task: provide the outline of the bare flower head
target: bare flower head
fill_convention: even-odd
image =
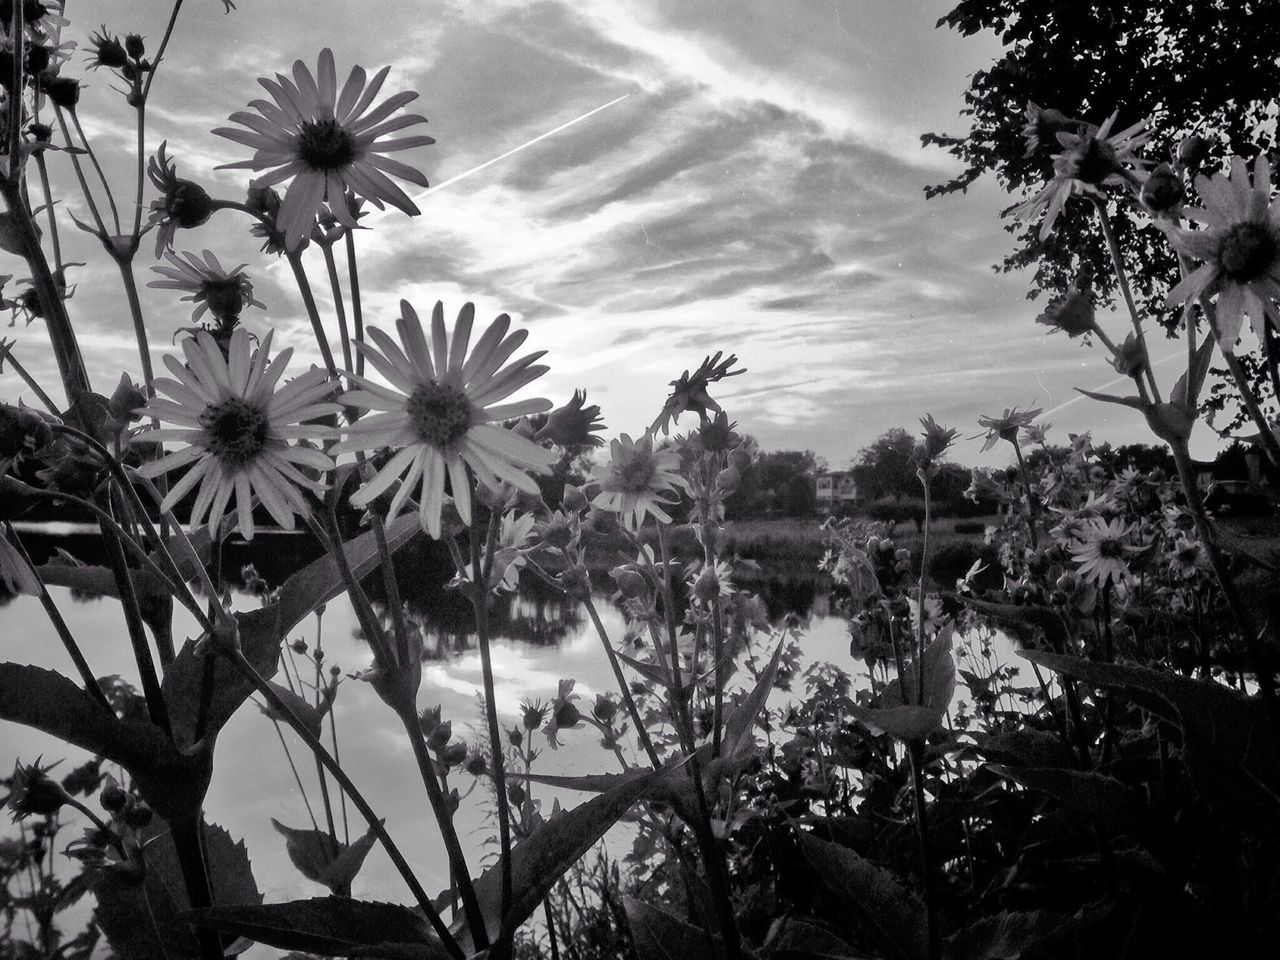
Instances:
[[[1021,412],[1016,407],[1004,410],[1000,417],[984,416],[979,418],[978,425],[987,428],[986,440],[982,449],[984,452],[992,448],[998,441],[1003,440],[1012,443],[1017,443],[1019,430],[1030,425],[1041,412],[1041,407]]]
[[[157,228],[156,258],[162,256],[171,246],[176,229],[188,229],[200,226],[207,222],[215,211],[212,200],[203,187],[193,181],[177,177],[177,165],[166,154],[167,142],[162,142],[157,152],[148,162],[148,176],[161,195],[151,202],[149,222]]]
[[[718,351],[712,356],[706,357],[700,366],[691,375],[687,369],[677,380],[671,381],[672,392],[667,399],[661,412],[649,429],[651,434],[661,430],[664,436],[668,434],[671,423],[676,422],[681,414],[688,411],[696,412],[704,424],[709,418],[709,411],[720,412],[722,407],[708,394],[708,386],[723,379],[745,373],[745,368],[731,369],[738,359],[732,354],[722,360],[723,351]]]
[[[585,405],[586,391],[576,390],[569,402],[549,413],[546,422],[537,433],[535,439],[539,441],[548,440],[564,448],[597,447],[605,442],[596,433],[605,429],[598,404]]]
[[[1062,331],[1071,339],[1093,332],[1096,328],[1094,301],[1089,293],[1081,290],[1073,283],[1063,296],[1052,301],[1036,319],[1037,323],[1051,327],[1051,332]]]

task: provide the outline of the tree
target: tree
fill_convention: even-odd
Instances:
[[[885,432],[870,445],[859,452],[853,471],[862,498],[868,500],[922,496],[923,492],[911,454],[915,447],[915,440],[905,428],[895,427]]]
[[[749,519],[767,516],[780,516],[806,518],[816,516],[817,508],[814,475],[826,467],[826,462],[811,451],[776,451],[758,453],[742,474],[738,488],[726,502],[726,517],[730,519]]]
[[[1036,189],[1053,174],[1049,155],[1060,149],[1049,131],[1040,149],[1029,156],[1021,130],[1028,101],[1097,124],[1118,109],[1117,130],[1146,117],[1155,120],[1155,134],[1143,155],[1162,160],[1192,131],[1214,138],[1213,161],[1237,154],[1249,158],[1275,145],[1275,86],[1270,81],[1280,43],[1280,1],[1210,3],[1183,0],[964,0],[937,23],[967,35],[992,30],[1005,46],[999,61],[973,75],[962,114],[972,119],[969,132],[962,136],[926,132],[922,141],[943,148],[965,166],[952,180],[925,189],[928,197],[962,191],[988,172],[1013,193]],[[1035,265],[1037,287],[1062,291],[1075,279],[1109,296],[1115,285],[1106,245],[1086,202],[1070,201],[1051,236],[1040,243],[1036,224],[1008,223],[1006,229],[1018,235],[1022,246],[997,266],[1003,271]],[[1178,269],[1165,243],[1146,217],[1121,202],[1114,205],[1113,222],[1129,273],[1147,314],[1173,320],[1161,301]]]

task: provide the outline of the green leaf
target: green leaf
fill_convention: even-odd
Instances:
[[[317,739],[321,736],[324,712],[292,690],[270,681],[269,685],[289,709],[303,722],[311,733]],[[260,711],[269,718],[282,722],[287,722],[271,703],[259,704]]]
[[[1070,767],[1073,762],[1072,754],[1057,735],[1027,727],[1020,727],[1013,730],[1005,731],[986,737],[975,737],[978,751],[985,756],[1007,763],[1011,761],[1026,767]]]
[[[1263,703],[1210,680],[1195,680],[1172,673],[1131,665],[1097,663],[1039,651],[1022,651],[1021,655],[1035,663],[1095,685],[1123,689],[1181,729],[1186,762],[1192,782],[1215,809],[1230,815],[1273,820],[1280,805],[1280,747]]]
[[[709,934],[661,907],[624,895],[623,906],[639,960],[684,960],[716,952],[709,940]]]
[[[941,631],[926,649],[919,669],[914,663],[907,666],[903,676],[887,684],[879,699],[883,707],[866,707],[849,701],[845,707],[853,716],[869,726],[902,740],[920,740],[941,726],[954,695],[956,683],[956,667],[951,651],[951,632],[949,628]],[[924,678],[923,703],[915,703],[921,670]],[[903,687],[910,702],[904,704]]]
[[[166,960],[199,956],[199,947],[189,921],[190,907],[179,861],[167,823],[157,818],[143,831],[143,874],[140,878],[124,864],[98,871],[93,886],[98,905],[93,919],[102,928],[117,955],[132,960]],[[215,903],[258,905],[263,898],[257,887],[245,847],[217,825],[204,824],[202,845]]]
[[[343,584],[334,559],[327,554],[287,579],[275,602],[265,607],[237,614],[242,652],[262,677],[271,678],[277,671],[281,643],[289,631],[317,608],[343,592]],[[195,642],[188,639],[165,674],[163,686],[175,739],[180,746],[194,743],[206,670],[210,671],[211,696],[208,700],[203,736],[213,737],[253,692],[253,688],[224,657],[209,661],[195,653]],[[359,579],[377,568],[379,557],[373,530],[350,540],[343,547],[354,575]],[[393,553],[420,531],[416,515],[402,515],[386,527],[388,547]]]
[[[927,917],[926,908],[919,898],[902,886],[893,874],[849,849],[800,831],[797,836],[801,852],[827,888],[851,906],[879,932],[885,944],[896,956],[909,960],[928,957]]]
[[[450,956],[424,917],[408,907],[387,903],[361,901],[343,897],[330,896],[275,904],[251,906],[218,906],[190,912],[194,922],[274,947],[322,955],[416,958],[420,960],[443,960]]]
[[[1058,612],[1048,607],[1033,605],[1000,604],[967,596],[957,596],[965,605],[996,620],[1016,638],[1031,639],[1042,634],[1051,649],[1068,649],[1071,639],[1066,626]]]
[[[1036,956],[1071,955],[1080,946],[1084,931],[1105,922],[1112,907],[1085,907],[1073,916],[1045,911],[1008,911],[976,920],[948,939],[946,954],[949,960],[1018,960],[1034,948],[1038,948]]]
[[[1114,778],[1096,772],[1054,768],[1019,767],[1013,768],[988,763],[988,768],[994,773],[1030,789],[1038,790],[1053,797],[1069,809],[1075,810],[1113,825],[1122,825],[1133,821],[1139,812],[1137,798],[1129,787]]]
[[[832,931],[814,922],[787,916],[775,921],[766,938],[765,945],[769,960],[854,960],[855,954],[852,945]]]
[[[1148,404],[1139,397],[1120,397],[1087,390],[1076,387],[1075,391],[1085,396],[1098,401],[1127,406],[1139,410],[1144,410]]]

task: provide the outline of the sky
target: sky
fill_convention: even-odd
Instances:
[[[610,431],[638,433],[654,418],[671,380],[715,350],[735,353],[748,373],[722,384],[715,396],[764,449],[812,449],[837,468],[890,427],[914,427],[926,412],[963,433],[955,457],[966,463],[1003,463],[1007,450],[981,454],[976,418],[1017,405],[1043,407],[1058,443],[1081,429],[1117,443],[1151,438],[1137,412],[1075,399],[1074,386],[1096,389],[1117,378],[1101,354],[1033,323],[1041,307],[1027,301],[1030,274],[998,275],[992,268],[1012,247],[997,213],[1010,202],[990,180],[961,195],[925,201],[923,189],[954,173],[954,161],[918,140],[924,131],[963,132],[962,97],[970,76],[999,55],[997,40],[934,28],[952,0],[714,0],[432,1],[242,0],[230,15],[217,0],[187,0],[151,99],[147,151],[165,140],[182,176],[197,179],[215,196],[241,200],[250,175],[216,166],[247,157],[248,149],[209,133],[262,92],[255,81],[333,48],[341,79],[352,65],[393,68],[383,93],[413,89],[437,144],[397,155],[442,187],[414,193],[422,215],[374,214],[357,240],[367,322],[391,326],[401,297],[425,311],[439,298],[450,317],[469,299],[484,319],[505,311],[530,329],[529,347],[547,350],[550,369],[535,391],[560,403],[578,386],[602,406]],[[287,264],[259,253],[241,216],[225,213],[176,238],[179,250],[212,249],[226,265],[244,262],[267,311],[247,310],[242,320],[259,336],[271,328],[303,363],[320,361]],[[115,268],[88,237],[64,235],[78,288],[70,307],[97,387],[107,393],[123,370],[138,371],[134,338]],[[123,208],[132,204],[134,134],[130,113],[106,71],[85,74],[79,53],[68,69],[88,82],[79,113]],[[91,29],[141,33],[154,50],[168,14],[168,3],[70,0],[68,38],[84,42]],[[146,290],[143,304],[153,353],[163,352],[190,317],[172,292]],[[47,384],[57,383],[42,327],[17,323],[15,355]],[[53,157],[62,217],[88,214],[61,156]],[[321,259],[313,252],[308,266],[328,323],[336,330]],[[30,398],[20,381],[6,372],[0,396]],[[1157,374],[1179,347],[1153,343]],[[137,272],[149,276],[154,245],[144,238]],[[1,272],[25,276],[24,264],[2,254]],[[1113,315],[1102,321],[1119,337],[1125,323]]]

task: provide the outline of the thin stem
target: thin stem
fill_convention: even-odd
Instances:
[[[925,689],[924,656],[926,647],[925,638],[925,608],[924,603],[926,572],[928,567],[929,545],[929,531],[931,516],[931,507],[930,484],[927,475],[921,474],[920,478],[923,486],[924,500],[924,520],[921,563],[917,592],[917,630],[916,645],[917,680],[916,701],[917,705],[923,705]],[[1020,471],[1023,475],[1025,483],[1025,464]],[[1028,499],[1030,504],[1030,493]]]
[[[146,102],[159,65],[163,58],[174,29],[182,5],[184,0],[175,0],[162,40],[152,60],[152,66],[141,92],[141,98],[143,105]]]
[[[470,545],[472,580],[470,586],[470,598],[475,612],[477,643],[480,648],[487,723],[493,762],[493,775],[498,798],[501,886],[500,915],[504,926],[512,897],[511,830],[506,785],[504,747],[497,716],[496,695],[490,646],[488,611],[488,581],[501,522],[501,513],[492,510],[486,542],[482,545],[479,527],[474,518],[470,528]],[[477,500],[473,481],[472,502]]]
[[[22,106],[25,60],[23,55],[24,21],[25,10],[16,8],[24,5],[17,3],[12,10],[9,28],[14,52],[11,58],[9,97],[10,104],[8,128],[5,132],[9,159],[8,180],[16,185],[22,178],[22,153],[20,149],[24,110]],[[11,108],[16,103],[17,109]]]
[[[314,334],[326,368],[332,378],[337,379],[338,373],[319,312],[305,270],[300,253],[296,251],[286,251],[286,257],[294,274],[297,285],[313,329]]]
[[[400,851],[383,826],[382,822],[356,786],[313,734],[239,650],[224,653],[241,674],[304,741],[351,799],[407,884],[419,907],[442,940],[445,947],[456,960],[464,960],[464,954]]]
[[[112,214],[115,227],[114,235],[119,236],[121,232],[121,224],[113,194],[109,183],[83,130],[76,109],[69,109],[71,119],[86,152],[103,186]]]
[[[331,243],[320,244],[325,262],[334,302],[336,316],[338,321],[340,333],[340,341],[344,362],[344,369],[349,372],[353,371],[353,365],[351,345],[351,338],[348,330],[347,317]]]
[[[1148,358],[1144,368],[1153,398],[1157,403],[1161,402],[1161,396],[1150,363],[1142,324],[1129,284],[1120,249],[1112,228],[1104,200],[1094,196],[1093,201],[1098,214],[1102,230],[1107,243],[1116,277],[1126,304],[1138,342],[1141,346],[1144,358]]]
[[[583,602],[585,606],[603,646],[623,700],[645,751],[655,769],[661,768],[661,762],[639,712],[614,650],[608,638],[607,632],[591,597],[588,595]]]
[[[301,780],[300,775],[290,750],[281,730],[279,721],[272,715],[270,718],[276,731],[296,784],[303,799],[305,807],[314,830],[319,833],[318,823],[316,819],[305,788]]]
[[[16,341],[11,343],[0,340],[0,368],[6,360],[11,364],[14,370],[44,405],[48,411],[57,416],[61,416],[61,412],[57,408],[52,399],[12,353],[12,348],[16,345]]]
[[[941,939],[938,912],[936,882],[931,840],[926,817],[926,802],[923,780],[924,740],[914,739],[908,743],[915,810],[926,901],[929,960],[941,960]]]
[[[349,279],[349,289],[351,300],[354,334],[356,342],[363,342],[364,334],[362,306],[356,254],[353,235],[355,231],[347,230],[345,236],[346,251]],[[355,360],[356,366],[355,371],[358,376],[363,376],[364,372],[365,360],[363,354],[357,351]]]
[[[1016,437],[1011,442],[1014,447],[1019,466],[1019,474],[1027,501],[1028,508],[1027,521],[1032,548],[1038,550],[1038,534],[1037,529],[1038,513],[1030,484],[1030,480],[1023,455]]]
[[[46,215],[49,225],[50,238],[53,248],[55,271],[65,277],[61,251],[61,247],[59,234],[44,151],[35,152],[34,157],[39,175],[45,201]]]
[[[134,328],[135,337],[143,372],[146,396],[150,397],[154,395],[153,383],[154,379],[154,371],[149,350],[149,342],[132,264],[132,257],[114,256],[115,261],[120,272]]]
[[[9,542],[14,546],[40,585],[39,599],[49,619],[81,677],[87,693],[105,709],[114,715],[112,708],[69,628],[48,591],[21,539],[13,529],[11,523],[5,522],[5,528]]]
[[[70,153],[73,168],[85,200],[98,231],[98,236],[100,240],[106,237],[108,232],[97,203],[89,186],[80,161],[78,151],[73,149]],[[56,107],[55,111],[64,139],[69,147],[74,147],[73,139],[61,107]],[[67,110],[74,115],[74,107]]]

